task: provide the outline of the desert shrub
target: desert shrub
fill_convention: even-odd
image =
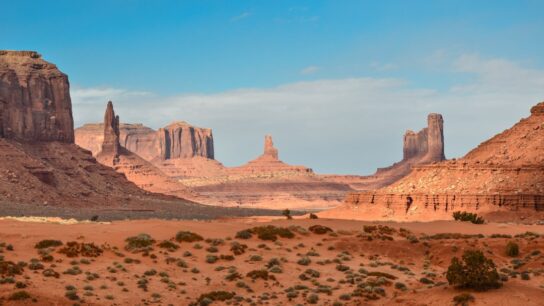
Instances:
[[[231,243],[231,247],[230,249],[235,255],[239,255],[244,254],[246,250],[248,247],[247,245],[238,243],[238,242],[235,241]]]
[[[252,270],[245,275],[253,280],[260,279],[266,280],[270,279],[275,280],[275,278],[272,274],[271,276],[268,271],[263,269],[264,270]]]
[[[319,300],[319,298],[317,294],[311,294],[306,298],[306,302],[310,304],[317,304],[317,303]]]
[[[148,251],[152,250],[152,246],[155,242],[155,241],[150,235],[143,233],[136,236],[130,237],[125,239],[126,243],[125,248],[128,251],[135,252],[133,253],[140,252]]]
[[[484,223],[484,219],[476,214],[467,212],[466,211],[460,212],[458,211],[453,213],[453,217],[456,221],[469,222],[473,223],[474,224],[482,224]]]
[[[305,272],[299,275],[299,279],[304,280],[308,280],[314,278],[319,278],[320,276],[321,275],[319,271],[312,269],[307,269]]]
[[[216,262],[219,258],[217,256],[209,254],[209,255],[206,256],[206,262],[212,264]]]
[[[179,231],[176,235],[175,239],[179,242],[195,242],[204,240],[203,237],[195,233],[188,231]]]
[[[496,269],[494,262],[490,259],[486,258],[482,252],[478,250],[466,250],[462,257],[462,261],[455,257],[452,258],[450,266],[448,268],[446,276],[449,284],[459,288],[468,288],[481,291],[501,287],[500,277]]]
[[[45,269],[42,273],[43,276],[46,277],[51,277],[58,278],[60,277],[59,273],[50,268],[49,269]]]
[[[470,302],[474,302],[475,300],[474,296],[472,294],[466,293],[462,293],[453,297],[453,301],[455,306],[468,306]]]
[[[36,243],[35,247],[36,249],[40,249],[59,246],[63,244],[62,241],[58,240],[42,240],[37,243]]]
[[[210,291],[212,292],[205,293],[200,295],[196,302],[190,305],[210,305],[208,304],[203,304],[202,302],[206,300],[213,302],[216,301],[226,301],[231,299],[235,296],[235,292],[219,291]]]
[[[0,276],[11,276],[18,275],[22,274],[23,270],[24,269],[20,266],[11,261],[1,261],[0,259]]]
[[[251,233],[255,234],[257,235],[259,239],[263,240],[276,241],[278,236],[284,238],[292,238],[294,237],[294,233],[292,232],[287,228],[278,227],[270,225],[266,226],[264,226],[256,227],[250,229]]]
[[[305,257],[300,258],[297,262],[299,265],[307,266],[311,263],[311,259],[310,258],[305,256]]]
[[[180,247],[175,243],[171,241],[165,240],[158,244],[159,247],[167,250],[172,252],[178,249]]]
[[[74,301],[79,300],[79,295],[78,297],[77,292],[74,288],[74,290],[67,290],[64,294],[64,296],[70,300]]]
[[[292,219],[291,213],[289,209],[285,209],[282,213],[282,215],[286,217],[288,219]]]
[[[250,239],[252,237],[252,233],[251,231],[246,229],[247,230],[243,230],[236,233],[235,238],[240,239]]]
[[[103,251],[100,247],[97,246],[92,243],[79,243],[75,241],[69,242],[62,248],[57,252],[64,254],[68,257],[76,257],[80,255],[87,257],[97,257],[101,255]]]
[[[23,290],[12,293],[9,297],[9,300],[17,301],[29,299],[31,298],[31,295],[27,292]]]
[[[316,214],[312,213],[310,213],[309,218],[310,219],[318,219],[318,216]]]
[[[419,279],[420,282],[424,284],[433,284],[434,282],[434,281],[428,278],[424,277],[423,277]]]
[[[404,283],[400,282],[396,282],[394,285],[396,289],[403,291],[406,291],[408,289],[406,285]]]
[[[382,277],[393,280],[397,279],[397,277],[391,274],[383,272],[377,271],[372,271],[374,272],[370,272],[366,275],[371,276]]]
[[[325,226],[319,225],[313,225],[308,228],[309,231],[315,234],[325,234],[334,231],[330,228]]]
[[[515,257],[519,255],[519,245],[516,243],[512,241],[511,241],[507,243],[506,248],[506,255],[510,257]]]

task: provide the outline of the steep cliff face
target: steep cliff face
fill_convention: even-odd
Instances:
[[[104,135],[103,142],[101,148],[101,154],[110,155],[114,159],[118,157],[120,153],[120,145],[119,138],[120,134],[119,127],[119,117],[115,115],[112,102],[110,100],[107,105],[106,111],[104,117]]]
[[[163,128],[159,129],[158,133],[160,148],[160,158],[163,160],[183,158],[191,158],[196,156],[200,156],[212,159],[214,158],[213,137],[211,129],[199,128],[190,125],[183,121],[175,122]]]
[[[347,197],[346,204],[360,208],[360,212],[365,211],[367,215],[376,217],[377,211],[382,218],[397,219],[451,219],[451,210],[465,210],[486,213],[508,212],[514,214],[523,213],[529,216],[535,213],[544,211],[544,101],[532,108],[530,117],[523,119],[511,128],[484,142],[461,159],[425,165],[417,165],[409,175],[393,184],[373,192],[354,193]],[[434,135],[438,141],[439,135]]]
[[[56,66],[43,60],[38,52],[28,51],[0,51],[0,137],[10,138],[28,141],[59,141],[71,143],[74,139],[73,122],[68,78],[65,74],[58,70]]]
[[[161,161],[179,159],[185,159],[195,157],[202,157],[210,159],[214,159],[213,135],[211,129],[195,127],[185,122],[176,122],[156,131],[141,124],[120,124],[120,144],[130,151],[149,161],[157,162]],[[101,149],[100,144],[103,140],[103,124],[87,124],[75,130],[75,142],[80,146],[91,151],[96,156]]]
[[[375,174],[368,176],[335,176],[331,175],[323,176],[325,179],[348,184],[353,188],[357,190],[373,190],[387,186],[399,180],[409,174],[414,166],[429,164],[445,160],[444,149],[443,122],[442,114],[430,113],[427,118],[427,122],[428,126],[417,132],[410,130],[406,131],[403,138],[403,159],[400,161],[388,167],[382,168],[378,168]]]
[[[107,105],[104,117],[104,122],[102,150],[97,155],[97,160],[101,163],[112,168],[116,171],[125,175],[128,180],[145,190],[184,198],[193,196],[191,192],[185,187],[167,176],[156,167],[136,154],[121,146],[120,141],[119,116],[115,115],[113,104],[110,100]]]
[[[175,201],[178,206],[186,203],[177,198],[153,194],[139,188],[124,176],[97,162],[89,153],[74,144],[72,109],[67,76],[58,70],[56,66],[43,60],[38,53],[29,51],[0,51],[0,161],[0,201],[3,215],[9,209],[19,214],[46,214],[54,211],[62,215],[77,215],[86,210],[88,214],[95,214],[100,209],[111,211],[121,208],[128,210],[136,206],[140,208],[166,201]],[[110,103],[105,115],[106,124],[101,128],[102,138],[106,140],[101,148],[111,156],[122,155],[122,149],[119,144],[119,125]],[[115,160],[110,157],[110,164]]]

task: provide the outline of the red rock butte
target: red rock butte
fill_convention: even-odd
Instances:
[[[73,120],[68,78],[65,74],[59,71],[56,66],[43,60],[38,52],[30,51],[0,51],[0,133],[2,137],[28,141],[60,141],[70,143],[74,142]]]
[[[522,120],[509,129],[484,142],[461,159],[444,161],[439,163],[415,166],[411,174],[389,186],[373,191],[349,194],[346,199],[346,205],[336,211],[324,214],[331,216],[338,214],[351,214],[353,218],[373,219],[416,220],[451,219],[452,211],[468,211],[486,215],[497,220],[518,218],[537,218],[544,209],[544,101],[531,108],[531,116]]]

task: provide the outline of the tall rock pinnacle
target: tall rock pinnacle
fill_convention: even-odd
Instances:
[[[434,113],[428,114],[428,121],[427,119],[428,126],[417,133],[410,130],[407,131],[404,136],[403,155],[403,160],[418,159],[423,163],[427,163],[445,160],[444,149],[443,122],[442,115]]]
[[[271,159],[278,160],[279,160],[278,151],[274,146],[273,142],[272,137],[271,135],[265,135],[264,150],[263,156],[266,156]]]
[[[119,117],[114,114],[113,104],[110,100],[107,105],[106,111],[104,117],[104,139],[102,145],[102,149],[101,153],[105,155],[112,155],[114,158],[119,156],[120,151],[120,147],[119,136],[120,135],[119,128]]]
[[[432,113],[428,115],[428,132],[427,130],[428,138],[428,150],[424,160],[433,161],[440,161],[445,160],[444,147],[443,124],[443,119],[442,115],[436,113]]]

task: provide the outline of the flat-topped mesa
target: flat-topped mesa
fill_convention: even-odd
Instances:
[[[198,156],[214,159],[213,135],[211,129],[194,127],[183,121],[175,122],[163,128],[159,129],[158,133],[160,150],[160,159],[165,160],[183,158],[190,158]]]
[[[74,139],[73,120],[68,77],[54,65],[42,59],[39,53],[32,51],[12,51],[0,50],[0,137],[11,138],[26,141],[57,141],[73,143]]]
[[[104,117],[104,141],[103,139],[101,154],[106,155],[112,156],[114,159],[119,156],[120,152],[120,145],[119,138],[120,134],[119,127],[119,117],[114,114],[113,104],[110,100],[107,105],[106,111]]]

